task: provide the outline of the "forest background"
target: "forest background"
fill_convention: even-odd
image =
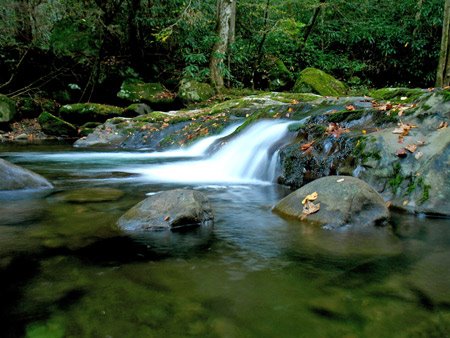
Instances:
[[[226,87],[283,91],[291,89],[299,72],[307,67],[316,67],[344,81],[360,95],[372,87],[400,86],[428,88],[435,85],[440,53],[443,45],[442,33],[445,26],[444,4],[450,0],[269,0],[82,0],[0,0],[0,92],[11,97],[27,95],[49,97],[61,102],[115,102],[118,89],[126,78],[136,78],[149,82],[159,82],[172,91],[176,91],[181,79],[191,79],[202,82],[211,82],[211,71],[214,58]],[[226,49],[220,49],[221,17],[224,6],[232,6],[228,19]]]

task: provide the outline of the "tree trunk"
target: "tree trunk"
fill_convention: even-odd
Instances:
[[[444,16],[442,33],[441,46],[438,66],[436,78],[436,86],[439,87],[449,86],[450,84],[450,29],[450,0],[446,0],[444,7]]]
[[[325,5],[326,0],[320,0],[320,1],[313,14],[307,26],[306,27],[302,40],[303,44],[307,44],[306,43],[315,25],[320,12],[321,12],[321,10],[324,3]]]
[[[229,44],[234,41],[234,27],[236,8],[236,0],[217,0],[217,31],[218,39],[213,48],[210,61],[210,72],[211,80],[217,92],[220,92],[224,85],[223,74],[224,60]]]

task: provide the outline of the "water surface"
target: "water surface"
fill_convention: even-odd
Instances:
[[[450,325],[450,225],[448,220],[419,218],[405,215],[394,215],[395,230],[377,229],[365,234],[337,233],[282,219],[271,212],[272,205],[289,192],[286,188],[269,183],[263,179],[210,182],[161,180],[149,174],[152,170],[205,160],[182,155],[162,156],[140,152],[85,151],[62,145],[27,147],[1,145],[0,156],[42,174],[54,183],[55,189],[49,193],[0,193],[0,317],[3,321],[1,337],[62,337],[415,337],[448,337]],[[209,228],[200,228],[184,233],[159,233],[140,236],[131,236],[120,232],[114,224],[125,211],[148,195],[163,190],[180,187],[196,188],[208,195],[215,212],[216,224]],[[92,197],[87,192],[84,200],[72,201],[68,194],[91,187],[119,189],[124,196],[105,201],[89,201]],[[183,178],[189,178],[189,173],[183,172]]]

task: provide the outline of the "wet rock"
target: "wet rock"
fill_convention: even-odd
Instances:
[[[183,80],[180,84],[179,90],[178,91],[178,95],[184,103],[189,103],[205,101],[210,98],[215,94],[214,90],[211,85],[206,83],[202,83],[192,80]]]
[[[62,106],[59,111],[60,117],[64,120],[75,125],[80,126],[88,122],[104,122],[108,119],[115,117],[121,116],[123,113],[123,108],[107,105],[95,103],[78,103],[76,104],[71,104]]]
[[[74,203],[83,203],[104,202],[115,201],[120,199],[124,194],[122,190],[111,188],[81,188],[83,189],[78,189],[61,193],[56,196],[57,199],[62,201]]]
[[[318,69],[312,68],[307,68],[302,71],[293,88],[293,92],[301,93],[304,92],[313,92],[319,94],[323,96],[343,96],[347,93],[347,88],[345,84],[326,73]]]
[[[5,95],[1,94],[0,95],[0,123],[6,122],[10,122],[14,117],[16,113],[16,111],[15,102]]]
[[[42,129],[45,133],[49,135],[60,136],[73,136],[77,135],[77,129],[74,125],[69,123],[54,115],[48,112],[43,112],[38,116],[38,121]]]
[[[359,176],[374,187],[386,200],[390,200],[394,207],[416,213],[450,216],[450,171],[447,166],[450,156],[450,128],[438,128],[441,123],[450,119],[450,104],[442,92],[437,92],[422,102],[413,114],[403,117],[402,123],[414,126],[404,136],[394,133],[394,127],[384,129],[370,133],[371,142],[366,142],[362,155],[372,153],[378,155],[367,160]],[[399,158],[396,154],[400,150],[405,150],[405,158]],[[404,149],[412,145],[412,151]]]
[[[450,282],[450,251],[434,253],[424,258],[418,262],[407,279],[411,289],[419,293],[422,298],[424,298],[433,305],[450,305],[450,294],[449,290]]]
[[[174,189],[176,190],[165,191],[149,197],[133,207],[122,216],[118,221],[118,226],[125,231],[175,230],[202,225],[210,225],[213,221],[213,213],[209,201],[205,195],[198,191],[181,189]]]
[[[388,210],[383,199],[376,191],[363,181],[353,177],[347,176],[328,176],[314,181],[304,186],[283,199],[275,205],[274,211],[284,216],[298,218],[302,218],[303,214],[302,200],[308,195],[317,192],[319,197],[313,202],[316,204],[320,203],[320,210],[313,214],[308,215],[305,220],[322,225],[328,228],[333,229],[345,226],[354,229],[359,229],[379,224],[381,224],[386,221],[389,215]]]
[[[11,190],[34,189],[49,189],[53,188],[52,184],[43,177],[31,171],[6,161],[0,158],[0,190]]]

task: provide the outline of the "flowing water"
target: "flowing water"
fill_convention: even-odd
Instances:
[[[0,193],[0,299],[1,337],[362,337],[447,337],[450,329],[450,225],[448,220],[394,215],[395,230],[378,229],[362,234],[328,231],[280,218],[271,212],[271,207],[290,191],[271,182],[276,175],[276,149],[290,138],[286,122],[260,122],[237,138],[209,138],[189,149],[162,153],[85,151],[65,145],[0,146],[0,157],[36,171],[51,180],[55,187],[52,192]],[[198,189],[208,195],[215,212],[216,225],[180,233],[162,232],[132,236],[121,233],[115,226],[117,219],[134,204],[156,192],[178,187]],[[208,148],[226,142],[214,155],[208,155]],[[222,137],[231,134],[234,127],[223,132]]]

